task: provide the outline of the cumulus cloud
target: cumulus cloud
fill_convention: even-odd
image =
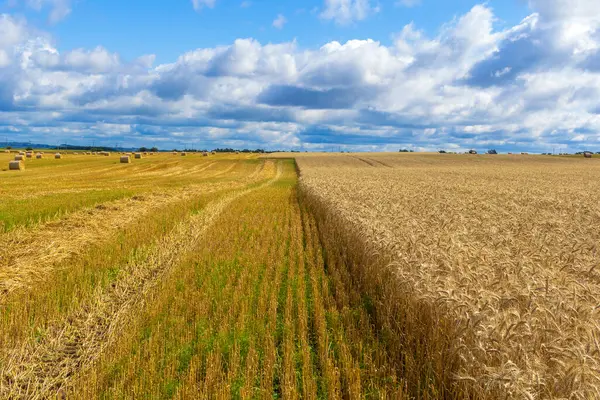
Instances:
[[[182,141],[203,147],[228,146],[310,149],[378,150],[399,148],[464,150],[472,147],[484,150],[493,147],[500,151],[549,151],[556,146],[571,151],[589,149],[600,152],[600,19],[596,1],[531,0],[532,14],[514,26],[496,30],[493,9],[481,4],[444,25],[436,36],[428,35],[413,23],[399,29],[390,45],[367,39],[325,43],[316,49],[300,49],[295,43],[263,44],[253,39],[238,39],[228,45],[189,51],[170,64],[154,65],[153,54],[126,63],[115,53],[102,47],[60,51],[49,36],[34,30],[26,22],[6,15],[0,16],[0,135],[49,142],[91,136],[99,142],[119,140],[142,146],[149,137],[169,148]],[[343,4],[350,10],[370,2],[330,2],[333,6]]]
[[[320,17],[327,20],[332,20],[341,25],[363,20],[372,14],[379,12],[379,5],[372,4],[371,0],[325,0],[324,9],[321,13]]]

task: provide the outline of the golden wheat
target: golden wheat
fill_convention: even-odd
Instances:
[[[388,345],[393,348],[396,334],[399,361],[408,365],[405,375],[413,395],[422,396],[426,393],[456,397],[467,396],[505,398],[600,398],[600,274],[598,270],[600,237],[600,163],[590,160],[568,158],[417,155],[365,155],[298,156],[302,193],[320,220],[323,240],[343,249],[342,256],[365,292],[374,295],[381,332],[392,329]],[[425,376],[437,389],[416,387]],[[420,370],[419,375],[411,379],[409,370]],[[432,377],[424,366],[434,371]]]

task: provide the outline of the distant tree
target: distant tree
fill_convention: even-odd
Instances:
[[[159,151],[157,147],[153,147],[149,150],[152,152],[157,152]]]
[[[11,150],[12,148],[12,146],[6,146],[7,151],[8,150]]]
[[[25,149],[28,151],[32,151],[34,149],[30,146],[29,146]]]
[[[496,150],[494,149],[490,149],[492,150],[487,150],[489,151],[486,153],[491,154],[493,155],[498,154]]]
[[[438,152],[441,154],[446,154],[446,151],[444,150],[439,150]]]
[[[140,147],[139,150],[139,152],[146,152],[149,150],[145,147]]]
[[[410,152],[408,149],[400,149],[399,152],[405,153]]]

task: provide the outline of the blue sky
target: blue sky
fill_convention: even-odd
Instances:
[[[304,1],[180,0],[167,2],[155,0],[0,0],[0,137],[50,143],[64,142],[139,145],[156,144],[163,149],[187,144],[197,147],[229,146],[305,150],[334,149],[357,150],[394,150],[403,146],[419,150],[464,150],[468,148],[544,152],[554,149],[600,151],[600,2],[593,0],[491,0],[487,1],[393,0],[314,0]]]
[[[436,1],[428,0],[410,0],[411,6],[405,6],[397,0],[385,0],[373,3],[380,7],[379,11],[362,20],[340,24],[318,17],[324,8],[323,0],[294,1],[268,0],[245,1],[241,0],[217,0],[213,7],[205,6],[195,13],[190,0],[176,0],[167,2],[163,0],[81,0],[70,3],[71,13],[59,22],[48,22],[51,4],[43,6],[40,13],[23,1],[4,4],[0,11],[24,16],[37,26],[52,34],[60,49],[91,48],[100,45],[120,54],[125,59],[132,59],[144,54],[157,54],[156,62],[171,62],[184,52],[197,48],[231,44],[236,38],[253,38],[262,43],[276,43],[296,40],[301,47],[314,48],[335,40],[341,42],[353,39],[372,39],[390,45],[394,34],[407,24],[413,22],[430,35],[435,35],[445,23],[468,12],[477,2],[470,0]],[[531,12],[524,0],[496,0],[485,3],[494,10],[498,27],[515,25]],[[277,29],[271,24],[281,14],[287,19],[283,29]]]

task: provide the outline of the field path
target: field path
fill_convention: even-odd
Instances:
[[[172,267],[181,263],[189,252],[193,250],[216,219],[233,201],[254,191],[275,183],[282,176],[282,165],[278,163],[274,177],[264,184],[238,191],[209,204],[202,212],[191,216],[177,225],[172,231],[140,254],[136,254],[121,270],[118,278],[112,285],[106,288],[99,287],[91,300],[84,303],[76,310],[50,326],[42,337],[29,340],[20,347],[11,349],[0,367],[0,397],[38,399],[61,394],[64,387],[86,366],[90,366],[108,344],[119,337],[121,331],[136,310],[143,304],[147,294],[168,274]]]

